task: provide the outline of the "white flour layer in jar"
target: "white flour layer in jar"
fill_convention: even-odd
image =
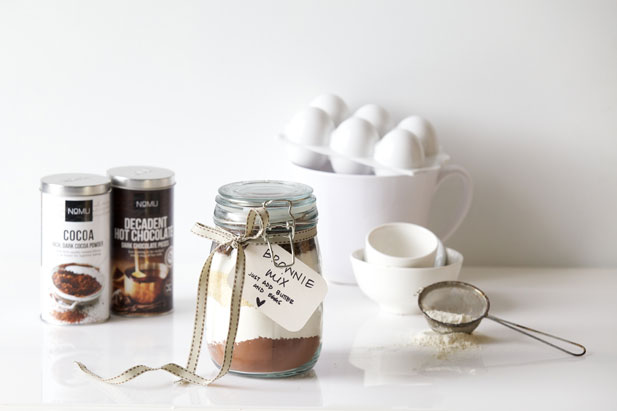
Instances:
[[[206,334],[207,342],[222,342],[226,340],[228,331],[230,308],[229,303],[231,299],[231,286],[230,279],[233,275],[235,256],[235,250],[230,256],[218,253],[213,257],[212,270],[210,274],[209,291],[207,299]],[[279,325],[251,305],[244,299],[241,305],[239,323],[235,342],[241,342],[261,338],[280,339],[303,338],[321,336],[322,324],[321,307],[316,310],[301,330],[294,332],[289,331]],[[298,257],[306,264],[314,268],[318,259],[318,254],[316,249],[301,252]]]

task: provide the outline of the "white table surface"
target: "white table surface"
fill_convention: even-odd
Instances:
[[[185,363],[192,329],[194,288],[200,263],[176,267],[175,311],[170,315],[139,319],[114,318],[102,325],[60,327],[44,324],[39,319],[38,264],[15,261],[6,265],[3,274],[5,286],[0,288],[0,407],[23,409],[56,409],[68,405],[72,409],[181,408],[204,407],[239,409],[247,408],[410,409],[578,409],[617,409],[617,289],[617,269],[552,269],[464,268],[460,278],[481,287],[490,297],[492,314],[579,341],[587,346],[589,354],[579,358],[571,357],[485,319],[476,332],[482,343],[481,347],[439,359],[432,350],[416,348],[408,342],[413,334],[428,327],[421,316],[386,316],[354,286],[331,285],[325,304],[323,350],[315,369],[301,377],[276,380],[257,379],[228,375],[213,387],[175,385],[173,377],[163,372],[150,373],[122,386],[107,385],[82,374],[71,361],[79,359],[101,375],[110,376],[138,363],[155,366],[170,362]],[[204,353],[199,371],[203,375],[210,375],[215,369]]]

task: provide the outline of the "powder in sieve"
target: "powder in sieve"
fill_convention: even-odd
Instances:
[[[471,321],[475,318],[467,314],[454,313],[437,310],[427,310],[426,313],[429,317],[435,320],[443,323],[452,324],[457,324],[466,323]]]

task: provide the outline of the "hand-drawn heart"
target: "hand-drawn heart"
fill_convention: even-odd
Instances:
[[[265,304],[266,300],[261,300],[259,299],[261,298],[257,297],[256,298],[257,307],[259,307],[264,304]]]

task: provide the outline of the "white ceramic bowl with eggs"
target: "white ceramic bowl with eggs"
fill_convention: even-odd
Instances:
[[[422,288],[436,282],[457,280],[463,263],[463,255],[455,250],[447,248],[447,262],[446,266],[419,268],[382,266],[366,263],[364,256],[364,250],[360,249],[353,252],[350,258],[353,272],[359,287],[370,299],[378,304],[383,311],[400,315],[420,313],[417,302],[417,296]]]
[[[286,125],[282,138],[287,143],[286,148],[287,154],[292,163],[313,170],[333,171],[338,174],[381,175],[411,175],[440,165],[447,161],[447,155],[441,151],[433,126],[424,117],[412,116],[403,119],[395,128],[391,129],[391,116],[382,106],[374,104],[366,104],[360,107],[349,117],[349,109],[344,100],[333,94],[322,94],[311,101],[309,106],[297,113]]]

